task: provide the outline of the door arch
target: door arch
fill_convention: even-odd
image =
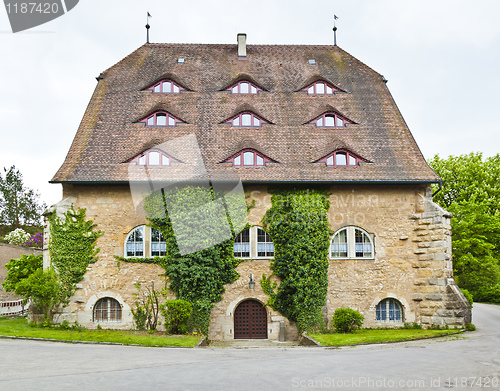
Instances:
[[[234,312],[234,339],[268,339],[267,330],[267,312],[264,306],[256,300],[249,299],[240,303],[236,308]]]

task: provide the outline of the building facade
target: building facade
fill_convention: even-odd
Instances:
[[[63,185],[63,200],[51,210],[63,214],[69,207],[84,208],[104,234],[99,240],[99,260],[90,266],[61,319],[75,320],[88,327],[132,328],[133,322],[130,309],[134,304],[135,283],[155,283],[156,288],[164,285],[163,269],[153,264],[117,262],[117,257],[160,257],[165,248],[163,235],[147,225],[148,221],[139,210],[132,183],[150,182],[158,174],[171,183],[206,172],[240,179],[248,203],[248,228],[236,237],[234,255],[242,260],[237,269],[240,279],[228,285],[222,299],[212,310],[209,337],[214,340],[241,338],[297,339],[295,324],[265,305],[268,298],[259,284],[263,274],[272,275],[270,266],[274,253],[272,239],[262,227],[262,218],[271,205],[269,189],[289,185],[328,188],[330,207],[328,213],[331,242],[329,253],[328,291],[323,313],[328,322],[336,308],[346,306],[359,310],[365,317],[365,326],[401,326],[404,322],[456,326],[470,321],[470,307],[453,280],[450,215],[432,202],[431,185],[441,179],[429,168],[389,92],[385,78],[337,46],[303,45],[246,45],[246,35],[239,35],[236,45],[146,44],[98,76],[98,83],[66,159],[52,181]],[[50,255],[45,251],[45,267],[50,264]]]

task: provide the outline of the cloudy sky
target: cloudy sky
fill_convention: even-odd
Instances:
[[[0,8],[0,43],[2,50],[0,65],[0,168],[14,165],[21,170],[27,186],[39,190],[45,203],[52,204],[61,199],[61,186],[48,184],[64,159],[96,84],[95,77],[145,42],[146,12],[151,12],[151,41],[179,43],[236,43],[236,34],[243,31],[248,35],[247,44],[333,44],[333,14],[338,16],[338,45],[389,79],[388,86],[425,157],[455,155],[478,151],[490,156],[499,153],[500,131],[499,103],[500,78],[497,74],[500,63],[500,2],[496,0],[321,0],[254,0],[242,3],[231,0],[199,0],[175,1],[147,0],[81,0],[74,9],[56,20],[24,32],[12,34],[6,10]]]

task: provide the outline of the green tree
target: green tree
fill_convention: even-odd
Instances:
[[[14,291],[18,283],[22,280],[27,278],[39,269],[43,268],[43,259],[42,255],[35,255],[31,254],[29,255],[23,255],[17,259],[11,259],[5,266],[7,270],[7,276],[5,280],[2,285],[7,292]]]
[[[17,228],[23,225],[40,225],[42,213],[46,208],[45,203],[39,201],[40,195],[32,190],[24,187],[22,173],[13,166],[8,169],[4,168],[4,175],[0,175],[0,223],[13,226]]]
[[[440,175],[443,181],[443,189],[434,197],[434,201],[449,210],[453,215],[451,220],[452,230],[453,261],[454,273],[459,286],[470,291],[476,301],[486,300],[500,302],[500,154],[484,159],[481,153],[471,153],[467,155],[451,156],[446,159],[442,159],[437,155],[429,161],[430,166]]]
[[[38,309],[42,311],[44,319],[44,323],[48,325],[52,323],[54,314],[60,310],[60,308],[68,304],[72,293],[73,292],[66,289],[60,280],[59,275],[51,269],[44,270],[39,268],[27,278],[21,280],[15,287],[15,294],[23,296],[25,304],[31,298],[32,304]]]

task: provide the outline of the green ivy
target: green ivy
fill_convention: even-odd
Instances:
[[[97,262],[97,255],[100,249],[96,248],[96,242],[99,237],[103,235],[103,231],[94,231],[96,224],[92,221],[86,220],[86,209],[81,209],[75,210],[73,207],[65,213],[64,219],[60,219],[54,212],[49,216],[50,226],[50,239],[49,248],[51,264],[57,271],[63,284],[68,288],[72,287],[81,280],[86,272],[88,264]]]
[[[266,213],[263,222],[273,241],[275,250],[274,259],[271,265],[272,272],[281,280],[276,292],[268,277],[263,276],[263,289],[270,297],[269,305],[291,320],[296,322],[299,330],[310,330],[321,325],[323,320],[321,309],[325,303],[328,283],[327,273],[329,264],[328,257],[330,234],[328,226],[327,213],[329,208],[328,193],[323,189],[282,188],[269,191],[272,195],[272,206]]]
[[[225,290],[224,285],[233,282],[239,277],[235,269],[239,262],[233,257],[234,237],[209,248],[185,255],[181,255],[177,243],[179,237],[186,242],[192,241],[193,245],[197,244],[192,237],[192,232],[205,232],[217,235],[213,228],[220,216],[214,216],[209,204],[216,198],[212,190],[199,186],[187,186],[152,194],[146,199],[145,208],[150,218],[151,226],[161,231],[166,241],[166,254],[165,261],[162,265],[165,269],[170,283],[169,287],[176,294],[177,299],[186,300],[193,305],[192,323],[194,327],[207,336],[208,332],[210,313],[214,304],[222,299],[222,294]],[[182,223],[177,225],[175,235],[170,218],[165,205],[167,201],[175,206],[175,220]],[[158,211],[164,212],[164,217],[153,217],[163,214]]]

